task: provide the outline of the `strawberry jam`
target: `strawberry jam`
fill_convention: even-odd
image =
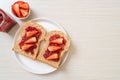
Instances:
[[[66,43],[66,39],[65,41],[64,37],[62,37],[58,34],[51,36],[49,40],[51,41],[59,38],[63,38],[63,44],[57,44],[50,42],[49,45],[52,46],[61,46],[63,48]]]
[[[25,29],[25,33],[23,37],[22,38],[21,42],[19,44],[21,50],[24,44],[34,44],[34,46],[28,47],[29,48],[24,50],[27,52],[31,52],[31,54],[34,54],[34,50],[37,46],[36,43],[37,43],[39,38],[41,34],[41,31],[35,28],[36,27],[29,26]],[[30,43],[24,43],[31,38],[34,37],[35,37],[37,41],[33,43],[31,39],[31,43],[29,40]],[[34,34],[28,37],[27,36],[28,31],[29,32],[33,32],[36,31],[38,32]]]
[[[0,25],[2,23],[3,19],[3,17],[1,13],[0,14]]]
[[[1,8],[0,10],[0,32],[8,32],[13,26],[14,28],[14,26],[16,23],[12,18],[7,15],[7,13],[5,13]]]
[[[48,47],[49,46],[60,46],[62,48],[55,51],[49,51],[48,49],[46,50],[44,55],[43,55],[45,59],[52,55],[52,54],[57,53],[58,54],[58,58],[56,59],[52,59],[50,60],[58,62],[59,60],[61,51],[65,50],[64,49],[65,43],[66,45],[66,39],[65,41],[64,37],[62,37],[58,34],[54,34],[56,35],[51,36],[49,40],[50,40]],[[63,43],[62,44],[52,43],[51,41],[58,39],[59,38],[63,38]]]

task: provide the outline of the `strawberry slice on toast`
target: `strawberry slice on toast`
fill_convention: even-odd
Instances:
[[[59,54],[55,53],[46,58],[47,60],[51,60],[58,59],[58,55]]]
[[[32,37],[25,41],[26,45],[28,43],[33,43],[37,42],[37,41],[36,37]]]
[[[59,46],[49,46],[48,49],[50,51],[55,51],[61,49],[61,47]]]
[[[62,44],[63,44],[63,38],[57,38],[59,39],[52,40],[51,43]]]
[[[25,51],[29,49],[30,48],[36,44],[25,44],[20,48]]]
[[[30,37],[38,33],[38,31],[30,31],[25,34],[27,35],[25,36]]]

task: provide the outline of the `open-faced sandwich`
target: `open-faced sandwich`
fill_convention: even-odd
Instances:
[[[52,66],[56,68],[59,68],[61,62],[66,51],[68,51],[68,50],[70,46],[70,41],[69,37],[62,32],[60,31],[52,31],[48,32],[48,33],[45,38],[46,41],[44,46],[40,52],[39,53],[37,57],[37,61],[38,60]]]
[[[43,27],[40,25],[34,22],[28,21],[30,22],[26,22],[20,26],[20,34],[18,36],[17,42],[16,40],[13,48],[13,52],[14,51],[19,54],[23,55],[32,59],[36,59],[38,54],[39,49],[42,39],[43,41],[46,33]]]

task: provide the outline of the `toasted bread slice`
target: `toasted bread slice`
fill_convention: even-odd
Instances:
[[[19,38],[15,41],[14,45],[13,50],[14,51],[19,54],[23,55],[34,60],[35,60],[38,54],[39,49],[41,41],[44,40],[45,35],[46,33],[44,28],[40,25],[35,22],[32,22],[31,21],[23,23],[20,27],[19,35],[17,37]],[[41,33],[41,34],[39,38],[37,43],[35,43],[37,47],[33,50],[34,52],[34,54],[32,54],[29,52],[27,52],[21,49],[19,45],[20,41],[21,43],[22,38],[25,34],[25,29],[29,26],[30,26],[34,27],[42,32]],[[22,48],[24,49],[28,47],[29,49],[30,46],[29,45],[25,47]],[[29,38],[29,35],[31,36],[30,32],[28,35],[27,33],[28,36]],[[34,33],[32,32],[32,34],[36,34]],[[31,40],[27,41],[28,42]]]
[[[37,57],[37,60],[47,64],[53,67],[58,68],[59,68],[61,62],[66,51],[68,51],[68,50],[70,46],[70,38],[62,32],[60,31],[55,30],[53,31],[48,32],[48,33],[45,38],[46,41],[44,46],[40,52],[39,53]],[[57,61],[48,60],[50,59],[45,59],[43,55],[44,55],[46,50],[48,49],[49,43],[49,41],[50,43],[49,38],[54,35],[57,34],[59,34],[62,38],[63,36],[66,41],[66,43],[64,47],[64,50],[62,50],[59,57],[59,61],[55,62]],[[55,56],[57,55],[52,55]],[[51,58],[50,56],[49,58]],[[55,43],[55,40],[54,41]],[[56,39],[56,41],[57,41],[57,40]]]

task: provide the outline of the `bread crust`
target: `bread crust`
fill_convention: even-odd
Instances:
[[[68,51],[68,50],[70,46],[70,38],[62,32],[57,30],[53,30],[53,31],[48,32],[45,38],[46,41],[44,46],[40,52],[39,53],[37,57],[37,60],[47,64],[50,65],[55,68],[59,68],[59,66],[61,62],[66,51]],[[64,46],[64,50],[62,51],[60,56],[60,60],[57,62],[50,60],[46,60],[43,55],[47,49],[50,41],[49,42],[49,38],[53,35],[56,35],[54,34],[58,34],[63,37],[64,37],[64,38],[66,41],[66,45]]]
[[[32,59],[35,60],[37,57],[40,45],[41,41],[43,41],[46,34],[45,30],[42,26],[35,22],[29,21],[24,23],[20,26],[20,32],[19,30],[20,35],[17,36],[19,36],[17,40],[15,41],[14,46],[12,50],[16,52],[17,53]],[[29,53],[31,52],[26,52],[21,49],[20,49],[19,45],[20,41],[21,43],[22,37],[25,33],[25,28],[29,27],[27,26],[31,26],[36,28],[40,30],[41,30],[42,33],[38,40],[37,44],[36,42],[37,48],[34,49],[34,54]]]

